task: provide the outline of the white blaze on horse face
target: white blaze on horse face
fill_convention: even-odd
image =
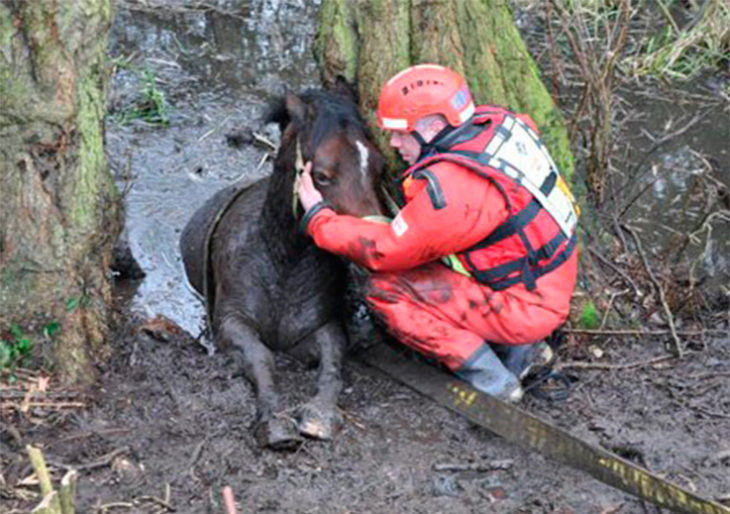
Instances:
[[[361,141],[357,140],[356,144],[360,157],[360,168],[362,183],[367,186],[367,174],[369,153],[367,148]]]

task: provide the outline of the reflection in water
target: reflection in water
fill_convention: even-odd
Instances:
[[[316,68],[310,52],[313,28],[318,2],[306,1],[255,0],[219,2],[217,7],[196,2],[150,2],[151,8],[128,3],[129,10],[120,9],[113,29],[111,51],[113,55],[136,52],[151,65],[171,64],[175,67],[181,67],[187,78],[194,82],[195,86],[176,94],[215,90],[221,88],[255,95],[264,99],[285,84],[297,89],[301,86],[311,84],[316,74]]]
[[[314,85],[317,81],[316,68],[309,51],[317,6],[311,2],[259,0],[246,2],[219,2],[215,8],[195,2],[173,2],[120,3],[110,40],[110,54],[119,61],[132,56],[115,74],[110,94],[110,116],[107,123],[107,154],[121,191],[127,189],[125,226],[132,252],[147,276],[137,288],[131,308],[149,318],[161,313],[195,336],[201,331],[204,313],[201,305],[186,285],[178,249],[179,234],[192,213],[217,190],[238,179],[253,180],[271,171],[268,163],[260,167],[264,150],[250,146],[234,148],[226,143],[226,134],[248,130],[262,130],[259,121],[268,99],[282,92],[284,83],[295,90]],[[122,125],[119,115],[139,101],[143,73],[154,74],[157,88],[165,95],[169,108],[170,125],[166,127],[150,125],[140,121]],[[277,135],[274,129],[268,136],[275,140]]]
[[[686,269],[691,268],[695,280],[709,279],[703,287],[718,293],[730,278],[730,223],[723,211],[727,213],[727,198],[730,175],[729,158],[730,125],[727,121],[728,111],[715,106],[719,101],[703,91],[699,94],[674,88],[649,95],[627,92],[627,99],[642,115],[641,121],[629,123],[628,133],[641,134],[630,142],[632,154],[638,157],[640,166],[629,166],[619,178],[620,202],[634,201],[624,218],[641,233],[642,241],[650,251],[675,266],[683,264]],[[689,96],[695,95],[696,102],[691,104],[682,98],[685,94]],[[683,86],[700,90],[701,83]]]

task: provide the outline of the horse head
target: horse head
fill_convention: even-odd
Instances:
[[[269,112],[268,120],[278,122],[282,131],[281,146],[275,169],[284,169],[286,173],[296,173],[297,163],[312,161],[312,177],[317,188],[338,213],[359,217],[383,214],[378,189],[385,162],[383,156],[371,141],[368,130],[358,112],[355,98],[341,81],[335,91],[309,90],[298,96],[290,92]]]

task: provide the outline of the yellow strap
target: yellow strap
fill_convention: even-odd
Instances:
[[[453,271],[468,277],[472,277],[472,274],[464,267],[463,263],[459,260],[455,254],[451,254],[446,256],[441,259],[443,263]]]
[[[396,216],[400,211],[400,209],[397,204],[395,200],[392,198],[384,184],[381,184],[381,192],[386,204],[387,209],[392,216]]]
[[[572,203],[578,217],[580,216],[580,208],[572,192],[562,176],[558,176],[556,183],[556,187],[557,187],[562,191],[564,195],[568,197]]]
[[[384,223],[391,223],[391,218],[381,215],[370,215],[362,217],[362,219],[369,221],[379,222]]]

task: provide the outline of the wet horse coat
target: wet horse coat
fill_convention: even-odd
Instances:
[[[304,160],[313,162],[312,176],[324,197],[338,212],[359,216],[380,213],[376,187],[383,164],[383,158],[369,140],[352,98],[341,88],[339,93],[310,91],[299,97],[289,94],[272,109],[268,120],[278,122],[282,130],[282,141],[271,176],[248,186],[234,185],[219,192],[195,213],[183,232],[181,242],[184,265],[191,284],[205,299],[214,338],[219,345],[235,347],[242,358],[244,370],[257,391],[257,419],[255,434],[259,444],[276,448],[290,446],[299,440],[299,434],[322,439],[332,438],[340,422],[336,401],[342,387],[340,368],[346,341],[342,323],[342,307],[346,281],[346,267],[340,259],[317,248],[299,229],[294,210],[293,193],[299,147]],[[295,419],[283,414],[273,377],[273,350],[303,355],[313,346],[319,351],[319,371],[316,395],[299,409]]]

